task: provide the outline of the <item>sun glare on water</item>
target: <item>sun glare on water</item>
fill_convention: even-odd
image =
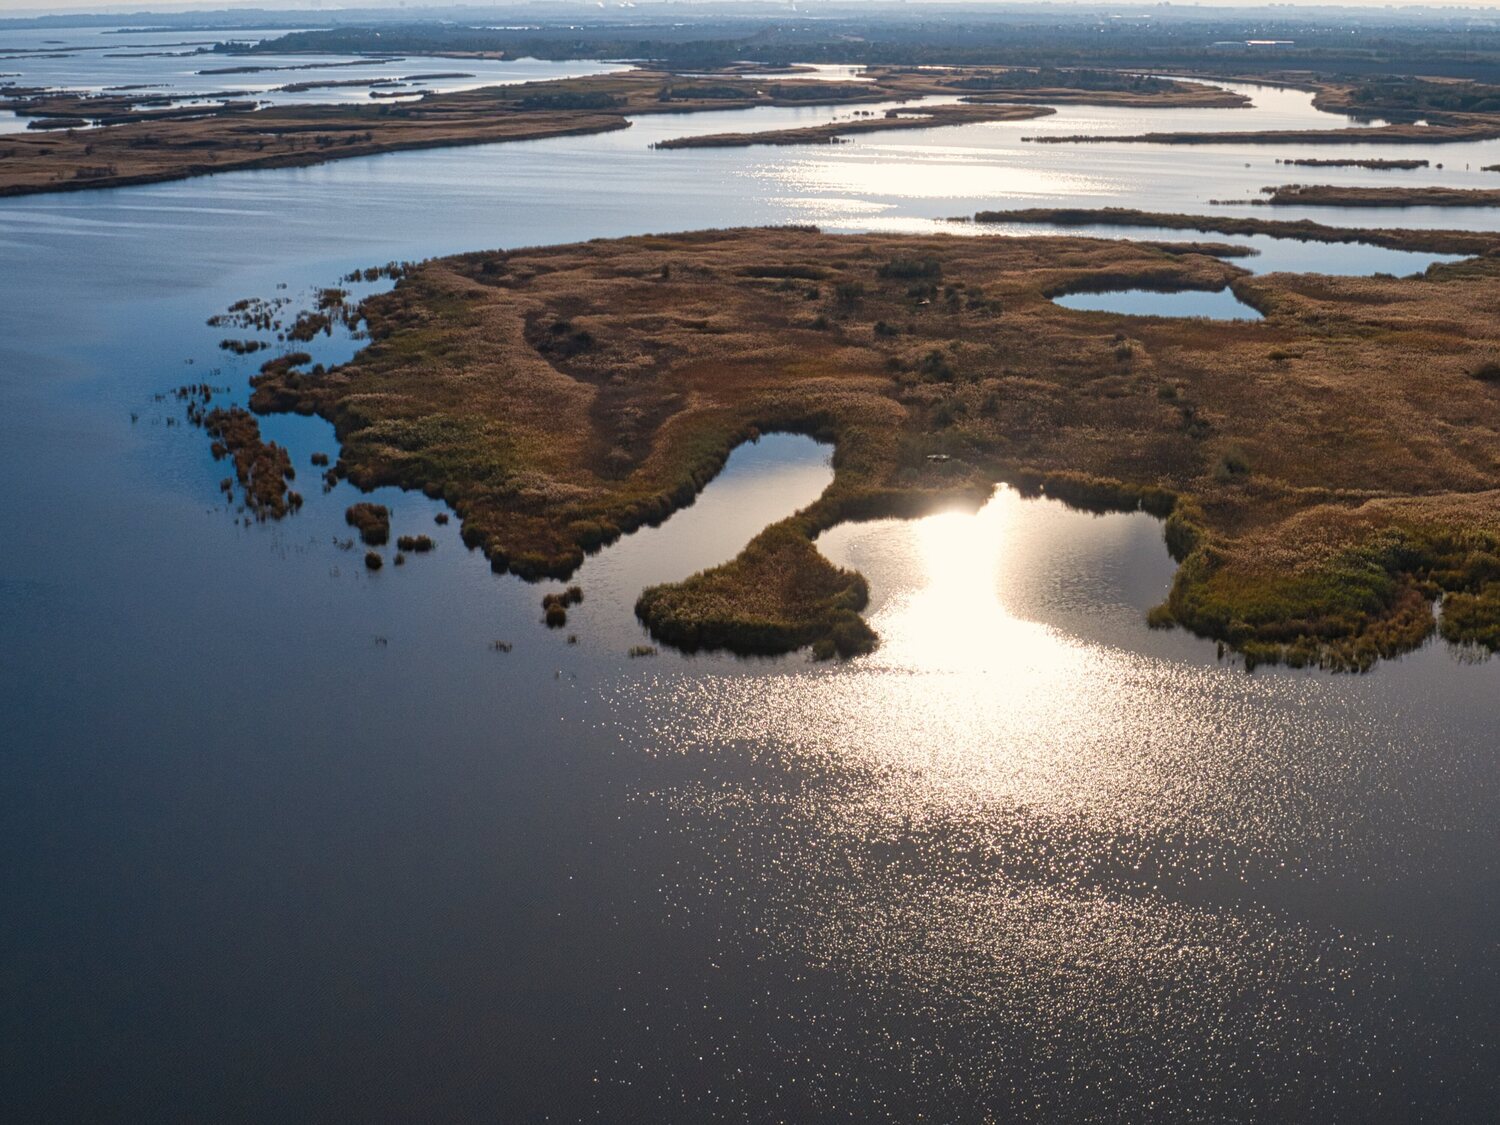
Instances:
[[[1039,665],[1054,665],[1077,649],[1044,625],[1019,619],[1001,602],[1011,558],[1006,546],[1013,541],[1016,510],[1003,496],[977,513],[950,511],[912,522],[909,529],[913,557],[910,584],[897,592],[872,616],[872,623],[883,639],[880,663],[916,670],[996,674],[1036,673]]]

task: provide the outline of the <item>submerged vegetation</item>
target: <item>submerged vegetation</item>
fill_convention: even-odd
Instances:
[[[442,499],[462,517],[464,543],[485,550],[493,567],[533,578],[570,574],[588,552],[691,501],[739,442],[761,431],[799,431],[835,443],[834,482],[812,506],[764,530],[730,563],[642,593],[636,610],[655,638],[681,647],[774,653],[806,645],[819,657],[867,651],[877,640],[859,614],[867,598],[863,577],[831,565],[812,540],[839,521],[925,512],[940,503],[980,504],[998,479],[1093,510],[1143,509],[1164,517],[1168,544],[1182,564],[1169,599],[1151,618],[1219,639],[1249,657],[1357,668],[1417,643],[1434,628],[1432,602],[1444,594],[1443,633],[1485,644],[1484,614],[1500,597],[1487,559],[1500,556],[1499,402],[1484,374],[1500,352],[1500,327],[1491,314],[1500,263],[1493,255],[1435,267],[1419,278],[1248,275],[1203,245],[1078,238],[835,237],[786,228],[646,237],[428,261],[363,306],[372,342],[349,365],[320,373],[276,367],[256,382],[255,408],[314,411],[334,422],[348,479],[365,488],[396,483]],[[1265,314],[1260,322],[1218,322],[1069,311],[1049,300],[1062,293],[1118,287],[1224,288]],[[555,349],[555,324],[588,337],[587,347]],[[566,595],[549,595],[548,614],[566,621]]]

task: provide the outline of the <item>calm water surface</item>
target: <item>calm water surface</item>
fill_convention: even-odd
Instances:
[[[1060,1120],[1479,1120],[1495,1116],[1500,777],[1494,737],[1497,670],[1434,646],[1361,677],[1232,668],[1206,642],[1142,625],[1172,578],[1157,522],[1142,514],[1095,517],[999,489],[983,510],[837,527],[819,547],[870,577],[880,651],[844,665],[671,653],[630,660],[637,589],[731,556],[762,523],[806,504],[828,480],[826,448],[776,434],[740,451],[695,506],[585,562],[587,599],[561,631],[539,624],[541,587],[493,575],[424,496],[381,491],[399,533],[431,532],[437,551],[370,575],[343,545],[346,484],[279,524],[242,526],[220,504],[206,441],[153,396],[191,379],[242,390],[254,361],[225,358],[204,319],[240,296],[307,293],[355,266],[453,251],[735,223],[819,221],[835,229],[946,229],[942,217],[1045,200],[1178,209],[1266,182],[1271,153],[1022,145],[1042,123],[940,130],[814,150],[651,152],[655,137],[820,119],[806,108],[647,119],[625,132],[0,203],[0,613],[0,895],[0,1105],[7,1120],[521,1119]],[[1162,128],[1237,111],[1123,112],[1082,108],[1046,120],[1046,129]],[[277,417],[265,426],[303,465],[333,440],[318,420]],[[1248,128],[1316,117],[1301,95],[1260,92]]]
[[[250,44],[287,33],[276,29],[227,34],[170,31],[121,33],[114,29],[47,29],[0,30],[0,97],[6,84],[98,94],[145,87],[152,96],[171,96],[174,104],[192,104],[204,95],[228,95],[231,100],[248,100],[272,104],[371,103],[370,86],[324,85],[315,89],[286,91],[286,85],[381,80],[400,84],[378,87],[384,95],[450,91],[606,73],[624,69],[623,65],[577,60],[555,62],[526,58],[511,60],[451,59],[395,55],[373,58],[350,55],[236,55],[208,52],[219,39]],[[29,119],[7,114],[0,118],[0,132],[25,130]],[[245,68],[260,68],[248,73],[222,73]]]
[[[1085,311],[1103,311],[1135,316],[1194,317],[1218,320],[1263,320],[1261,312],[1241,301],[1230,289],[1213,291],[1197,290],[1161,291],[1137,289],[1068,294],[1054,298],[1054,303],[1067,308]]]

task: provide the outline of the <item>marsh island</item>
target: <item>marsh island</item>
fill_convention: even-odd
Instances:
[[[1216,244],[1041,238],[841,236],[787,228],[706,232],[454,257],[425,263],[364,306],[372,343],[349,364],[319,376],[275,363],[256,381],[255,408],[315,412],[333,421],[344,447],[339,470],[360,485],[399,484],[445,498],[462,518],[465,541],[484,550],[495,568],[531,577],[569,575],[592,550],[691,501],[737,444],[769,430],[811,433],[835,443],[835,481],[814,505],[765,530],[731,563],[642,594],[637,611],[657,638],[685,647],[858,652],[877,641],[856,614],[866,600],[862,577],[833,567],[815,548],[816,535],[841,521],[979,503],[999,480],[1098,510],[1142,508],[1162,516],[1179,575],[1152,624],[1178,624],[1261,659],[1357,668],[1418,645],[1437,627],[1432,602],[1442,595],[1441,628],[1450,639],[1493,646],[1500,641],[1500,365],[1500,327],[1489,313],[1500,262],[1492,252],[1410,278],[1247,274]],[[1052,300],[1062,294],[1128,288],[1231,290],[1264,319],[1230,322],[1069,311]]]

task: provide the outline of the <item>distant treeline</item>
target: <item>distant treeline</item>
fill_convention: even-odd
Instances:
[[[1386,113],[1406,112],[1415,115],[1431,112],[1460,112],[1483,113],[1500,112],[1500,85],[1473,83],[1458,85],[1440,82],[1428,82],[1417,79],[1387,79],[1363,84],[1350,94],[1353,105],[1375,107]]]
[[[682,69],[714,68],[745,60],[780,66],[800,62],[887,65],[949,64],[1105,68],[1187,68],[1238,74],[1300,68],[1358,77],[1410,73],[1447,77],[1492,78],[1500,64],[1500,27],[1435,16],[1430,24],[1325,18],[1113,19],[1087,15],[985,14],[974,16],[938,12],[933,15],[858,19],[733,19],[633,24],[538,25],[524,28],[469,27],[435,23],[385,24],[295,32],[256,44],[224,44],[218,49],[234,53],[494,53],[555,59],[571,58],[647,60]]]
[[[1029,90],[1054,87],[1078,90],[1123,91],[1138,93],[1160,93],[1173,89],[1174,83],[1170,80],[1143,75],[1124,74],[1119,72],[1083,69],[1059,70],[1053,66],[1037,69],[1023,69],[966,77],[949,83],[955,88],[974,91]]]

